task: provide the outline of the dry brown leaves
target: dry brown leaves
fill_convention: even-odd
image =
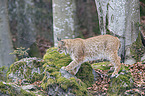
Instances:
[[[86,88],[90,91],[92,91],[90,92],[94,95],[98,94],[96,95],[102,95],[103,92],[104,95],[108,93],[107,92],[109,85],[110,78],[108,78],[107,71],[103,71],[98,69],[95,71],[101,75],[97,78],[97,81],[91,86],[93,87]]]
[[[126,90],[126,94],[128,92],[134,91],[132,92],[137,92],[142,95],[144,95],[145,93],[145,64],[142,64],[142,62],[137,62],[136,64],[130,65],[123,64],[123,66],[125,66],[129,67],[129,72],[130,70],[131,74],[134,79],[134,87],[129,90]],[[100,73],[98,74],[103,74],[99,76],[101,77],[98,77],[96,82],[90,87],[88,89],[93,95],[96,94],[94,95],[98,94],[96,95],[103,94],[101,93],[107,94],[107,92],[109,85],[110,78],[107,76],[107,72],[102,70],[96,70],[96,72]]]
[[[47,49],[51,47],[52,47],[52,42],[51,42],[48,40],[40,36],[38,36],[36,42],[37,40],[37,45],[39,48],[39,50],[41,54],[41,56],[45,56],[43,55],[45,54]]]

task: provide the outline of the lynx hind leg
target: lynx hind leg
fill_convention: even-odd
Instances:
[[[117,75],[118,77],[118,73],[121,67],[121,63],[120,62],[121,58],[118,56],[117,52],[114,52],[111,57],[110,60],[110,62],[114,65],[114,69],[115,68],[113,73],[112,73],[111,77],[113,77]]]

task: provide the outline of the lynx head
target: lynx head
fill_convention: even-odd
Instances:
[[[58,44],[57,48],[58,46],[58,51],[59,53],[63,53],[67,54],[65,43],[63,40],[59,39],[58,40]]]

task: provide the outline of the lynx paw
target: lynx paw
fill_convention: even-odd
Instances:
[[[66,70],[68,69],[64,66],[60,68],[64,70],[65,70],[72,74],[73,75],[77,74],[76,73],[75,74],[73,70]]]
[[[71,71],[69,70],[68,69],[68,68],[64,66],[60,68],[67,71]]]
[[[66,67],[64,66],[62,67],[61,68],[61,69],[66,70]]]
[[[117,78],[119,75],[120,74],[113,74],[112,73],[111,78],[115,78],[113,77]]]

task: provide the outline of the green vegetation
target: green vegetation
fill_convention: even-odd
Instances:
[[[42,57],[40,53],[38,45],[34,42],[30,47],[29,54],[30,58],[31,57],[43,58]]]
[[[141,0],[139,1],[143,3],[141,4],[140,3],[140,14],[141,16],[145,16],[145,6],[143,5],[142,4],[145,4],[145,0]]]
[[[97,81],[96,82],[93,86],[93,87],[90,87],[91,90],[91,88],[96,91],[97,91],[96,93],[100,94],[100,95],[104,93],[105,94],[111,96],[124,96],[124,92],[125,94],[126,90],[131,90],[129,89],[133,88],[134,84],[133,86],[134,79],[132,75],[131,74],[130,69],[129,71],[129,66],[125,65],[122,64],[122,65],[119,72],[118,71],[119,75],[120,76],[116,77],[110,78],[111,74],[112,74],[113,70],[110,71],[110,69],[113,69],[110,67],[114,67],[113,65],[108,62],[101,62],[93,64],[92,63],[92,67],[98,72],[99,72],[100,77],[97,77]],[[94,87],[95,85],[97,87]]]
[[[130,89],[134,87],[134,78],[131,73],[129,69],[129,65],[123,65],[123,63],[119,72],[119,76],[118,77],[110,78],[110,77],[113,72],[113,68],[111,67],[115,67],[109,62],[101,62],[92,64],[92,65],[87,62],[83,63],[75,77],[65,78],[60,71],[61,67],[66,66],[72,61],[69,55],[61,54],[60,55],[56,48],[49,48],[43,58],[43,61],[42,59],[32,58],[25,58],[18,61],[11,65],[7,73],[8,77],[13,74],[13,76],[17,76],[16,80],[13,79],[15,78],[9,78],[8,80],[17,84],[15,85],[22,86],[29,85],[33,84],[38,83],[37,88],[35,91],[38,90],[40,94],[44,94],[54,95],[52,94],[54,93],[49,93],[49,90],[53,90],[51,91],[55,93],[54,94],[61,94],[63,95],[71,93],[71,95],[84,96],[89,96],[93,94],[93,90],[96,94],[100,94],[115,95],[113,96],[120,95],[124,95],[124,92],[129,93],[127,90],[132,90]],[[91,73],[94,68],[96,72],[95,80],[97,81],[94,81],[94,74]],[[9,94],[12,94],[14,88],[10,87],[11,91],[10,90]],[[0,91],[0,92],[4,93],[5,92],[6,94],[9,92],[5,91]],[[2,85],[1,90],[5,90],[2,88],[5,88],[3,84]],[[30,93],[25,93],[21,92],[21,93],[25,94],[29,94]],[[30,90],[30,92],[35,92],[32,90]],[[39,91],[43,89],[44,92]],[[92,89],[91,90],[91,91],[88,90]],[[30,95],[33,96],[33,95],[34,94]],[[4,69],[3,67],[2,70]]]
[[[71,91],[71,92],[77,95],[83,95],[87,96],[88,92],[87,94],[87,88],[86,84],[81,81],[82,80],[76,79],[73,77],[72,77],[68,79],[65,78],[61,76],[61,73],[59,71],[61,67],[66,66],[72,61],[69,55],[61,54],[57,51],[57,48],[51,48],[49,49],[48,49],[46,54],[45,54],[43,59],[47,62],[43,66],[45,69],[45,75],[42,81],[42,85],[43,89],[47,90],[48,85],[49,86],[52,86],[56,84],[57,85],[61,87],[59,88],[62,88],[66,93],[70,87]],[[51,78],[47,79],[47,72],[49,72]]]
[[[92,69],[89,63],[85,63],[80,69],[81,69],[78,73],[77,75],[79,79],[72,77],[68,79],[63,77],[60,72],[59,73],[61,67],[66,66],[72,61],[69,55],[61,54],[60,55],[56,48],[52,48],[48,49],[43,59],[43,60],[35,58],[25,58],[18,61],[11,65],[7,73],[8,78],[11,75],[19,77],[15,80],[14,78],[9,78],[8,80],[13,82],[19,82],[16,84],[21,85],[25,85],[25,82],[24,84],[23,79],[25,79],[26,85],[34,83],[38,81],[41,81],[41,85],[40,83],[41,88],[47,92],[47,91],[50,88],[54,89],[53,88],[57,87],[62,90],[66,93],[69,91],[73,94],[78,95],[83,95],[87,96],[88,94],[87,90],[87,86],[89,86],[93,83],[94,77],[91,71],[88,70],[92,70]]]
[[[54,67],[54,66],[58,69],[59,69],[64,66],[66,66],[72,61],[69,55],[67,55],[63,54],[65,53],[61,54],[57,51],[57,48],[53,47],[55,48],[52,48],[48,49],[46,53],[43,58],[47,63],[47,65]]]
[[[18,56],[18,57],[22,59],[23,58],[28,56],[28,52],[26,51],[31,50],[29,48],[25,49],[24,47],[19,47],[21,48],[16,48],[16,50],[13,50],[15,51],[9,54],[14,54]]]
[[[107,94],[108,92],[108,96],[109,94],[113,96],[116,96],[122,94],[120,95],[124,95],[124,92],[127,90],[131,89],[133,86],[133,78],[130,72],[127,72],[125,69],[124,72],[122,70],[122,74],[120,74],[117,78],[113,78],[110,80],[110,84],[108,90]]]
[[[7,96],[37,96],[35,94],[31,92],[31,93],[24,90],[15,86],[15,87],[11,85],[7,84],[2,83],[4,82],[0,82],[0,93],[5,94]]]
[[[92,66],[94,69],[107,70],[111,68],[109,66],[105,66],[111,63],[109,62],[98,62],[100,63],[96,63],[92,64]]]
[[[6,81],[6,77],[5,72],[6,74],[7,67],[3,66],[4,67],[0,67],[0,78],[1,76],[0,80]]]
[[[46,63],[42,60],[37,59],[39,60],[36,59],[38,58],[23,58],[25,59],[20,59],[22,60],[18,61],[11,65],[7,73],[7,77],[8,76],[11,74],[12,74],[19,77],[19,79],[26,79],[30,82],[32,83],[38,80],[42,80],[43,78],[43,74],[44,76],[43,72],[44,68],[43,70],[43,64]],[[8,79],[11,81],[11,78]]]
[[[93,69],[92,69],[91,65],[87,62],[85,63],[83,63],[80,68],[77,74],[76,73],[76,77],[82,80],[87,86],[87,87],[91,86],[94,82],[94,76],[92,72]]]
[[[136,61],[137,62],[138,62],[142,59],[141,58],[145,51],[144,47],[142,45],[141,37],[141,33],[139,32],[138,36],[135,42],[132,44],[130,52],[131,52],[132,56]]]

